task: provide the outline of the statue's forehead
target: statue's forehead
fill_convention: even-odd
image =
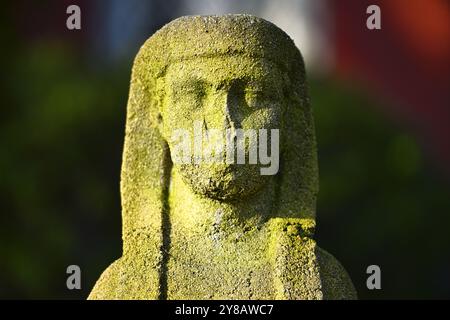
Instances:
[[[265,82],[269,80],[277,80],[281,74],[279,68],[270,60],[259,57],[249,57],[241,55],[219,55],[221,56],[199,57],[172,62],[168,67],[166,75],[170,80],[175,81],[187,79],[201,79],[213,82],[217,82],[229,79],[246,79],[256,81],[260,80]]]

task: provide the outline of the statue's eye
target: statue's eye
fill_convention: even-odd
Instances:
[[[191,97],[199,99],[199,98],[203,98],[205,95],[205,90],[203,86],[199,84],[194,84],[196,85],[191,85],[184,90],[185,94]]]
[[[270,107],[275,102],[279,101],[280,99],[277,89],[272,86],[262,85],[264,86],[258,86],[246,88],[245,93],[245,98],[247,105],[251,108],[263,108]]]
[[[254,89],[247,89],[245,92],[245,98],[247,105],[251,108],[255,108],[264,107],[261,105],[263,101],[263,94],[262,90]]]
[[[199,81],[194,81],[190,80],[188,81],[183,81],[173,86],[172,93],[172,97],[175,101],[180,102],[184,101],[191,103],[195,102],[199,102],[203,99],[206,94],[206,90],[204,84]]]

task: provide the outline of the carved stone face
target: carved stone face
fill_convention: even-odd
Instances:
[[[258,58],[250,58],[240,55],[201,57],[177,62],[170,65],[164,78],[163,91],[161,131],[168,142],[172,157],[175,145],[173,137],[174,130],[184,129],[194,137],[195,125],[201,125],[203,132],[203,147],[213,147],[217,140],[210,136],[205,136],[206,130],[215,129],[224,135],[236,129],[253,129],[257,134],[259,129],[281,129],[282,111],[285,105],[283,91],[283,74],[274,64],[267,60]],[[189,164],[175,164],[175,170],[179,171],[184,181],[197,193],[214,199],[229,200],[244,197],[257,191],[266,183],[269,176],[261,175],[259,159],[257,164],[249,164],[248,149],[247,144],[245,164],[220,162],[195,164],[193,159]],[[270,153],[270,142],[267,147]]]

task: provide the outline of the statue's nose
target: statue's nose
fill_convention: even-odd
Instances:
[[[221,92],[217,92],[213,103],[208,113],[210,115],[205,118],[207,128],[212,128],[224,130],[229,129],[235,129],[240,127],[239,120],[237,116],[237,112],[239,107],[239,102],[233,90],[222,90]]]
[[[236,107],[234,104],[235,104],[233,95],[232,97],[228,91],[226,97],[226,101],[222,107],[223,111],[223,127],[226,129],[235,129],[236,127],[235,119],[234,119],[232,111],[234,111]]]
[[[208,127],[225,130],[228,129],[236,129],[241,127],[240,110],[241,106],[240,105],[240,90],[235,86],[230,86],[232,87],[225,90],[221,90],[216,92],[214,102],[210,111],[210,120],[206,119]]]

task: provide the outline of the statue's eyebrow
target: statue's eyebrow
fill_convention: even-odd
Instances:
[[[240,86],[243,90],[246,86],[248,86],[251,81],[251,77],[244,77],[240,76],[242,77],[238,77],[231,79],[224,79],[215,84],[215,87],[218,89],[228,88]]]
[[[203,89],[208,85],[207,81],[201,78],[197,77],[188,77],[186,78],[177,78],[172,85],[173,89],[173,91],[184,91],[189,88],[202,89]]]

